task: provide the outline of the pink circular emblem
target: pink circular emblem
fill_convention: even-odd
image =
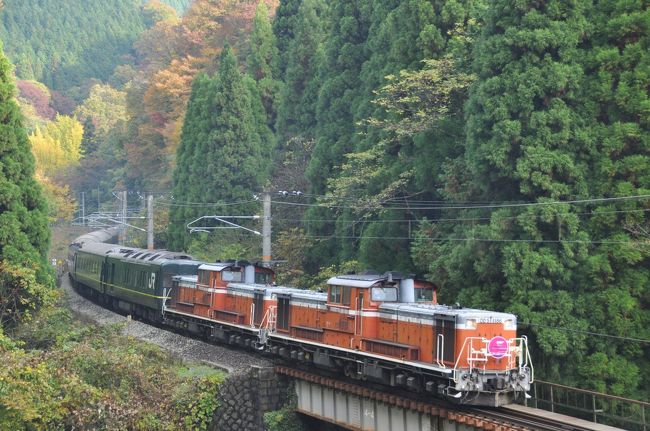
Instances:
[[[488,351],[492,356],[497,359],[504,357],[508,352],[508,341],[504,337],[500,336],[494,336],[489,342],[488,347]]]

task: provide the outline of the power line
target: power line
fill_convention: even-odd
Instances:
[[[562,327],[558,327],[546,325],[527,322],[519,322],[519,325],[539,327],[556,330],[567,332],[573,332],[602,337],[607,338],[617,339],[625,341],[632,341],[646,344],[650,344],[650,340],[621,336],[600,333],[583,330]]]
[[[349,224],[355,224],[364,222],[371,223],[418,223],[424,221],[419,219],[395,219],[373,220],[361,220],[319,219],[307,219],[285,218],[274,218],[275,221],[313,222],[333,222]],[[635,209],[633,210],[617,210],[593,212],[571,213],[571,215],[585,216],[589,215],[594,216],[598,216],[607,214],[645,212],[650,212],[650,209]],[[491,221],[493,217],[469,217],[447,218],[436,218],[427,221],[434,222],[469,221]],[[499,219],[507,220],[512,219],[517,219],[523,217],[538,218],[543,216],[536,214],[520,214],[522,215],[515,216],[499,217]]]
[[[546,240],[524,239],[500,239],[478,238],[438,238],[395,236],[355,236],[333,235],[301,235],[300,238],[315,239],[345,239],[356,240],[367,239],[390,240],[411,240],[422,239],[426,241],[443,242],[451,241],[452,242],[473,241],[477,242],[510,243],[557,243],[580,244],[592,244],[601,245],[608,244],[631,245],[646,245],[650,246],[650,242],[642,241],[625,241],[603,240]]]
[[[650,194],[642,195],[605,198],[597,198],[563,201],[536,202],[532,203],[499,203],[483,205],[466,205],[447,203],[447,205],[396,207],[385,207],[386,209],[397,210],[406,210],[410,211],[417,210],[457,210],[478,209],[511,208],[528,207],[558,205],[569,205],[599,203],[612,202],[630,200],[641,200],[650,198]],[[364,209],[363,203],[354,206],[346,205],[335,205],[323,203],[302,203],[294,202],[272,201],[272,203],[279,205],[309,207],[317,207],[335,209]],[[365,208],[372,208],[373,206],[365,204]]]
[[[159,205],[173,207],[198,208],[203,208],[219,206],[229,206],[242,205],[259,201],[255,199],[249,199],[251,200],[246,200],[230,202],[203,203],[197,202],[183,202],[177,201],[173,202],[164,202],[160,201],[156,203]]]

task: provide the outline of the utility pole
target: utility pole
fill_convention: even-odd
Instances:
[[[150,193],[147,197],[147,217],[148,221],[147,230],[147,246],[148,250],[154,250],[154,218],[153,207],[154,209],[153,195]]]
[[[126,242],[126,228],[127,206],[127,191],[120,192],[121,198],[121,215],[120,220],[121,224],[120,235],[120,245],[124,245]]]
[[[85,192],[81,192],[81,215],[82,225],[84,226],[86,225],[85,214]]]
[[[271,196],[269,190],[264,190],[263,195],[263,219],[262,234],[263,238],[262,251],[262,258],[264,266],[271,266],[271,261],[272,257],[271,252]]]

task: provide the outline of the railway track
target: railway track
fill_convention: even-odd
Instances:
[[[550,417],[544,417],[543,414],[548,414],[549,412],[543,411],[532,416],[530,411],[525,412],[513,409],[509,407],[505,407],[500,409],[472,409],[472,411],[508,425],[509,426],[514,426],[529,430],[554,431],[593,431],[598,424],[589,423],[588,425],[576,423],[576,419],[565,416],[558,415],[561,419]]]

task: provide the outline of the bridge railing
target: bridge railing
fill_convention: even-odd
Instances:
[[[530,394],[532,398],[524,401],[524,405],[581,418],[590,421],[617,427],[632,431],[650,431],[650,403],[625,398],[538,380],[532,386]]]

